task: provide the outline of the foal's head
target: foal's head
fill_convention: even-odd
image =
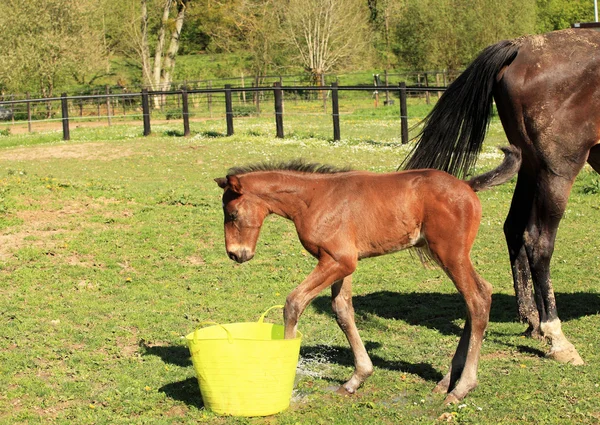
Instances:
[[[222,199],[224,215],[224,225],[226,250],[229,257],[240,264],[253,258],[257,242],[261,227],[265,218],[269,213],[267,206],[259,197],[248,192],[243,188],[239,178],[235,175],[228,175],[227,177],[214,179],[217,183],[224,191]]]
[[[247,261],[253,258],[261,226],[266,216],[271,212],[267,202],[252,192],[259,186],[264,192],[272,183],[270,176],[259,173],[253,175],[251,188],[248,187],[248,179],[243,185],[244,174],[259,172],[286,171],[301,173],[331,174],[349,171],[349,168],[337,168],[332,166],[306,162],[300,159],[296,159],[287,162],[273,163],[268,162],[232,168],[228,171],[227,177],[214,179],[224,191],[222,199],[223,205],[226,250],[231,259],[240,263]]]

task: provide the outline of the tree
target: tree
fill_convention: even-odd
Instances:
[[[289,0],[280,4],[280,18],[282,25],[283,35],[295,50],[297,60],[301,63],[305,70],[311,74],[313,81],[320,82],[324,74],[333,70],[352,67],[359,59],[364,60],[371,44],[371,37],[368,25],[369,12],[367,3],[363,0]]]
[[[536,31],[542,33],[560,29],[569,28],[573,23],[580,22],[592,22],[594,17],[594,8],[592,0],[537,0],[538,17],[536,27]]]
[[[269,70],[281,64],[281,38],[279,33],[277,7],[278,0],[204,0],[202,4],[198,3],[193,12],[197,16],[203,32],[210,36],[210,50],[218,52],[241,53],[243,65],[254,75],[266,75]]]
[[[407,5],[395,31],[397,45],[395,50],[400,62],[406,63],[410,68],[421,70],[436,68],[457,69],[466,66],[484,48],[503,39],[509,39],[535,32],[536,10],[535,0],[407,0]]]
[[[132,0],[121,6],[123,17],[123,26],[117,50],[141,70],[141,78],[143,85],[152,90],[165,90],[170,88],[177,55],[179,50],[180,37],[190,0]]]
[[[56,85],[63,84],[71,78],[80,83],[90,83],[106,73],[104,48],[97,4],[90,0],[41,0],[34,2],[25,2],[17,0],[4,0],[3,12],[0,16],[0,83],[4,90],[15,92],[28,90],[39,92],[44,96],[53,96]]]
[[[368,0],[370,12],[370,21],[373,31],[376,36],[374,39],[374,45],[378,55],[383,61],[385,68],[388,69],[392,67],[392,63],[396,59],[394,53],[394,29],[400,20],[403,12],[406,7],[405,0]]]

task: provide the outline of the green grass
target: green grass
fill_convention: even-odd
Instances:
[[[477,269],[495,288],[490,323],[482,351],[478,386],[460,406],[444,407],[443,396],[429,392],[446,371],[464,321],[464,307],[453,286],[439,269],[423,269],[418,260],[406,252],[362,261],[354,277],[357,324],[377,370],[353,398],[336,397],[329,389],[351,376],[352,357],[344,337],[332,317],[327,291],[316,298],[301,318],[299,328],[303,332],[302,359],[291,407],[275,417],[253,419],[220,417],[204,409],[183,336],[207,319],[223,323],[255,320],[266,308],[280,303],[316,264],[299,245],[292,223],[270,216],[263,228],[254,261],[239,266],[228,259],[224,251],[220,190],[213,181],[232,166],[265,160],[297,157],[381,172],[395,170],[410,148],[400,144],[395,114],[382,111],[370,116],[367,107],[361,112],[351,111],[342,117],[342,141],[332,143],[330,116],[292,114],[285,119],[286,139],[274,138],[274,121],[271,117],[235,119],[236,136],[226,138],[223,120],[192,122],[192,138],[182,138],[180,122],[153,126],[153,135],[143,139],[141,126],[72,130],[70,143],[60,140],[60,132],[2,136],[0,149],[0,424],[175,424],[268,424],[445,423],[450,416],[454,423],[496,424],[501,423],[590,424],[599,422],[600,362],[597,333],[600,323],[600,285],[597,229],[599,178],[586,168],[576,183],[559,234],[552,266],[554,287],[564,330],[587,363],[581,367],[558,364],[543,357],[547,345],[521,336],[526,327],[515,320],[516,310],[502,225],[509,206],[514,182],[480,194],[484,215],[472,256]],[[477,171],[488,169],[502,161],[496,146],[506,143],[500,124],[493,121]]]

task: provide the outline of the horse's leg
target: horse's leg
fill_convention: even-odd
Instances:
[[[508,248],[519,317],[521,321],[528,323],[529,327],[525,333],[536,338],[541,336],[539,327],[540,319],[534,296],[530,270],[527,255],[524,244],[524,234],[532,213],[535,184],[525,172],[521,172],[518,178],[509,213],[504,224],[504,232]]]
[[[588,162],[597,173],[600,173],[600,145],[596,145],[590,150],[587,162]]]
[[[477,386],[477,371],[480,351],[484,333],[488,323],[491,304],[492,286],[477,274],[472,265],[469,255],[474,236],[465,236],[464,240],[453,231],[461,226],[447,226],[452,228],[452,234],[437,234],[435,243],[429,238],[429,246],[433,254],[464,298],[467,308],[467,320],[448,373],[438,384],[434,391],[444,390],[449,391],[445,403],[455,403],[463,399],[471,390]],[[475,228],[472,234],[477,233]]]
[[[290,339],[296,336],[298,320],[300,316],[308,305],[321,291],[335,282],[341,280],[350,275],[354,272],[358,260],[356,255],[340,255],[335,259],[326,254],[323,254],[314,270],[307,276],[303,282],[299,285],[288,295],[284,309],[285,338]]]
[[[338,393],[345,394],[353,394],[357,389],[373,372],[373,366],[361,339],[354,321],[354,309],[352,303],[352,276],[350,275],[342,280],[335,282],[332,287],[332,307],[336,317],[337,323],[344,333],[351,347],[354,358],[355,369],[351,378],[339,388]]]
[[[449,371],[444,377],[436,386],[433,390],[434,393],[447,393],[451,391],[460,377],[464,369],[469,346],[469,342],[471,337],[471,325],[468,313],[460,340],[452,360]]]
[[[569,179],[540,170],[538,176],[533,213],[526,230],[524,240],[530,267],[532,280],[539,298],[538,308],[541,320],[540,327],[543,336],[551,340],[551,349],[547,356],[561,362],[577,364],[584,363],[574,347],[563,334],[558,316],[554,294],[550,277],[550,264],[559,223],[564,213],[574,178]]]

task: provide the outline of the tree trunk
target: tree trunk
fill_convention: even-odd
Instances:
[[[178,0],[177,7],[178,13],[175,21],[175,25],[171,35],[170,43],[164,61],[161,81],[165,89],[168,89],[172,81],[172,73],[174,69],[176,56],[179,48],[179,41],[187,6],[188,0]]]
[[[142,65],[143,81],[152,88],[151,68],[150,61],[150,53],[148,43],[148,21],[147,0],[141,0],[141,43],[140,50]]]
[[[163,11],[161,23],[159,30],[158,38],[154,56],[153,79],[153,90],[162,90],[161,80],[162,60],[165,41],[166,28],[168,24],[169,17],[172,0],[166,0]],[[160,102],[162,97],[158,96],[154,96],[153,99],[155,108],[160,108]]]

